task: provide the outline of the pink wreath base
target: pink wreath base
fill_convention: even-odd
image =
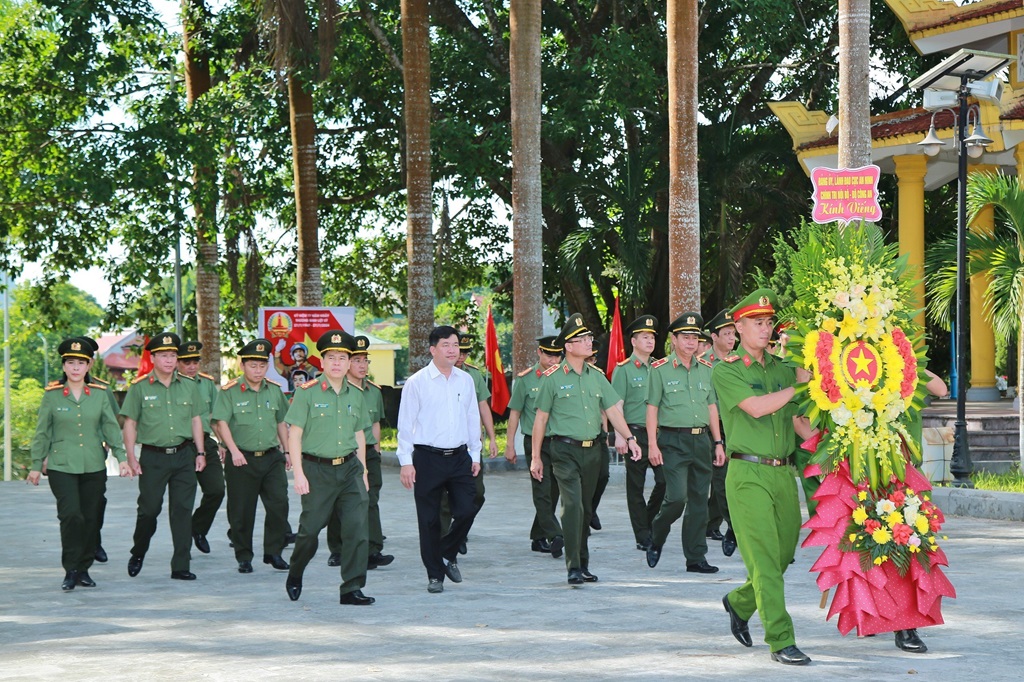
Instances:
[[[942,624],[941,601],[942,596],[955,598],[955,589],[940,568],[949,564],[941,547],[932,553],[930,571],[926,571],[917,560],[913,560],[906,575],[902,577],[890,560],[865,572],[861,570],[859,553],[840,551],[839,543],[846,532],[856,505],[857,489],[851,479],[847,462],[843,462],[839,469],[825,477],[813,498],[818,502],[815,515],[802,527],[811,531],[802,546],[824,546],[822,553],[810,570],[818,572],[817,585],[822,592],[835,587],[827,620],[838,614],[837,627],[841,634],[847,635],[855,626],[860,636]],[[905,483],[917,493],[932,490],[929,481],[908,462]],[[805,476],[820,475],[819,465],[809,465],[804,472]]]

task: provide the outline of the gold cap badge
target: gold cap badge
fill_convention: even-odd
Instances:
[[[171,344],[173,339],[169,336],[164,336],[162,339],[162,343],[167,344]]]
[[[769,298],[766,296],[762,296],[759,300],[759,305],[762,306],[767,306],[771,303],[770,302]]]
[[[77,342],[73,342],[71,345],[71,350],[76,351],[82,350],[81,349],[81,344]]]
[[[653,326],[653,320],[648,318],[645,323],[647,327],[648,326]]]
[[[695,317],[689,315],[686,319],[686,323],[689,324],[695,324],[696,322]]]
[[[340,343],[341,341],[341,336],[338,334],[334,334],[336,335],[332,335],[331,340],[332,343]]]
[[[263,344],[258,344],[256,345],[256,349],[258,352],[262,352],[265,350]]]

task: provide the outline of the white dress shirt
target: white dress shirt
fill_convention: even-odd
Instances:
[[[466,445],[473,462],[479,462],[482,447],[480,413],[473,380],[469,374],[454,366],[449,377],[445,377],[432,360],[428,365],[412,375],[403,385],[398,420],[398,444],[397,455],[401,465],[411,465],[414,445],[419,444],[444,449],[448,449]]]

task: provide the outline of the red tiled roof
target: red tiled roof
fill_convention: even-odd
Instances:
[[[1020,120],[1024,119],[1024,95],[1016,99],[1000,116],[1000,120]]]
[[[914,108],[880,115],[873,116],[871,120],[871,135],[873,140],[889,138],[912,133],[927,133],[931,120],[932,112],[922,108]],[[838,145],[838,134],[823,137],[800,145],[798,150],[805,150]],[[936,129],[952,128],[954,124],[954,117],[952,112],[948,110],[941,110],[935,118]]]
[[[949,16],[929,25],[921,25],[913,27],[912,31],[918,32],[969,21],[973,19],[990,16],[1015,10],[1024,10],[1024,0],[1006,0],[995,4],[982,7],[975,7],[971,5],[964,7],[962,12]]]

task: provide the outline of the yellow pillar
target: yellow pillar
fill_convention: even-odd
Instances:
[[[984,310],[984,294],[992,280],[986,273],[970,277],[970,341],[971,345],[970,386],[967,396],[969,400],[994,400],[999,398],[998,391],[995,387],[995,341],[992,326],[986,318]],[[969,228],[973,233],[991,233],[994,229],[994,211],[992,206],[986,206],[971,222]],[[979,165],[969,169],[969,173],[994,172],[998,167],[986,165]]]
[[[915,320],[923,329],[925,322],[924,308],[925,302],[924,268],[923,270],[925,246],[924,225],[924,181],[927,168],[927,157],[923,155],[894,156],[896,174],[898,179],[898,230],[900,255],[909,254],[910,274],[918,280],[915,287],[916,303],[921,309]]]

